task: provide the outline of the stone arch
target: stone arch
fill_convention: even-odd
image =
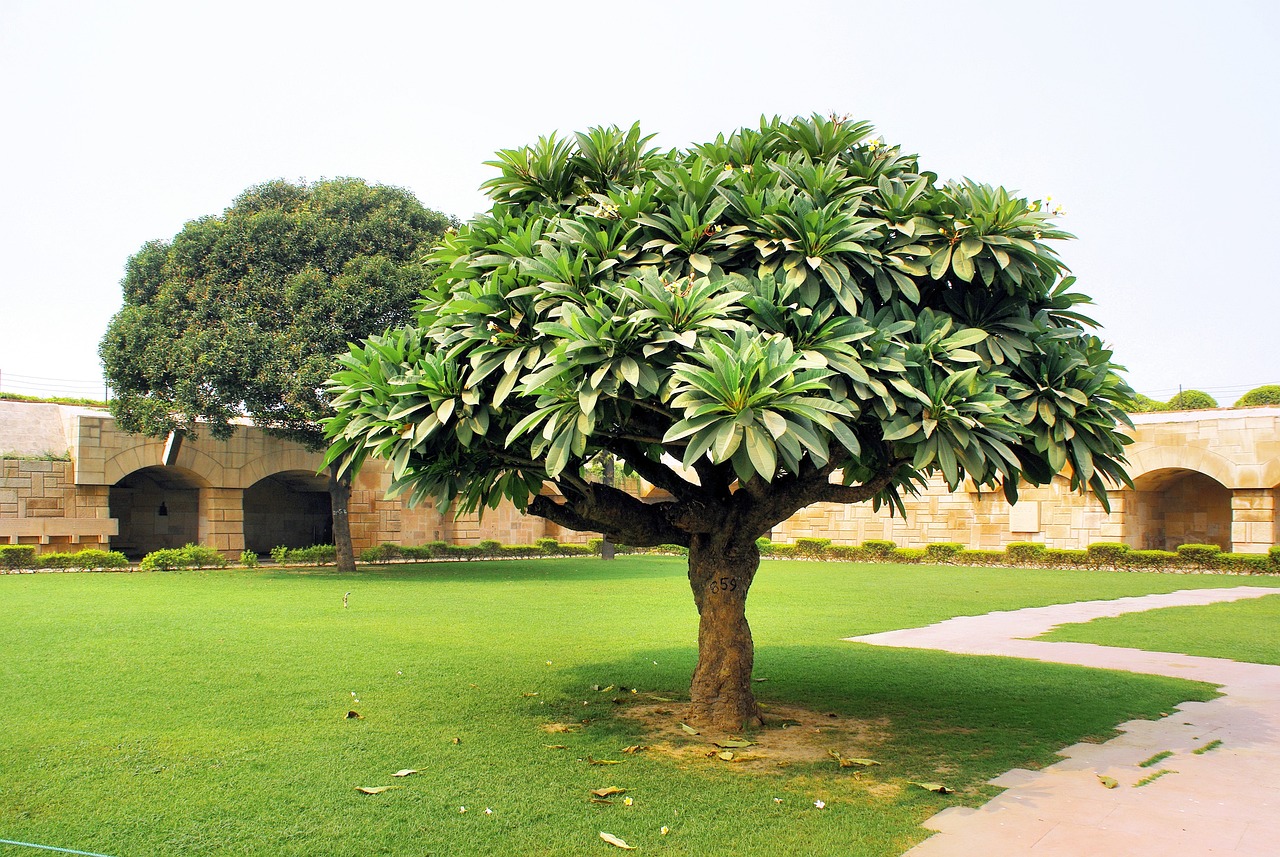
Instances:
[[[112,547],[135,559],[160,548],[174,548],[199,541],[201,491],[209,485],[199,474],[185,468],[153,465],[131,470],[111,484],[108,490],[109,515],[119,521],[119,532],[112,540]]]
[[[1237,465],[1224,455],[1201,447],[1181,445],[1153,445],[1132,448],[1126,453],[1129,460],[1128,473],[1135,482],[1147,474],[1173,469],[1199,472],[1213,479],[1228,489],[1239,487],[1240,476]]]
[[[264,556],[277,546],[300,548],[333,543],[332,516],[327,476],[316,475],[312,467],[278,471],[262,477],[243,489],[243,531],[246,549]]]
[[[165,441],[149,439],[143,442],[124,448],[106,460],[103,465],[104,483],[114,485],[131,474],[142,469],[161,465]],[[181,470],[191,478],[195,479],[200,487],[220,486],[224,477],[224,468],[215,457],[196,448],[189,440],[182,447],[173,468]]]
[[[289,447],[269,452],[248,461],[239,471],[238,485],[247,488],[274,474],[289,471],[306,471],[314,475],[322,468],[323,458],[319,453],[310,452],[300,447]]]
[[[1203,472],[1183,467],[1166,467],[1147,471],[1134,478],[1133,501],[1129,507],[1125,523],[1125,542],[1140,549],[1174,550],[1180,544],[1217,544],[1224,552],[1232,550],[1232,491],[1219,480]]]

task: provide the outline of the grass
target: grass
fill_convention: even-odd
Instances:
[[[984,780],[1013,767],[1046,765],[1060,746],[1109,735],[1115,724],[1214,694],[1205,684],[1048,664],[841,643],[838,638],[993,610],[1234,583],[1218,576],[765,562],[748,604],[757,642],[757,687],[762,701],[865,719],[879,736],[870,746],[839,748],[883,763],[857,775],[828,760],[750,775],[713,760],[680,763],[654,754],[619,755],[645,738],[594,685],[628,686],[674,698],[684,696],[695,657],[696,617],[680,559],[638,558],[618,561],[556,560],[402,566],[347,575],[275,571],[0,576],[0,687],[6,688],[0,750],[0,838],[110,854],[451,855],[612,853],[597,835],[606,830],[654,854],[734,854],[896,855],[927,835],[918,823],[947,805],[981,803],[996,792]],[[590,803],[589,788],[626,787],[635,805]],[[959,793],[944,797],[906,786],[909,781],[942,781]],[[540,727],[553,722],[578,724],[574,732],[549,736]],[[402,785],[399,789],[367,797],[356,786]],[[626,760],[616,767],[589,766],[586,757]],[[403,767],[423,771],[402,781],[388,776]]]
[[[1072,624],[1064,625],[1040,637],[1042,640],[1079,642],[1228,659],[1244,662],[1280,665],[1280,646],[1277,642],[1274,629],[1280,626],[1280,597],[1266,597],[1199,606],[1172,607]]]

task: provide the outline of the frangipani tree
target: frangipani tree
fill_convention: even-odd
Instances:
[[[691,686],[692,719],[730,731],[760,720],[750,683],[754,649],[744,606],[760,561],[756,539],[809,504],[869,502],[901,508],[903,496],[937,473],[954,490],[967,478],[1016,500],[1019,483],[1044,484],[1059,472],[1106,503],[1108,484],[1125,483],[1121,405],[1131,393],[1077,305],[1087,302],[1046,240],[1067,238],[1038,203],[974,181],[943,184],[862,122],[816,116],[792,121],[768,120],[687,150],[655,151],[638,128],[602,128],[497,154],[498,176],[485,183],[494,208],[446,238],[434,258],[440,274],[423,295],[417,323],[352,347],[331,382],[337,416],[329,421],[330,458],[350,470],[372,455],[392,461],[396,490],[473,510],[504,500],[569,529],[600,532],[629,545],[679,544],[689,547],[689,580],[700,617],[699,658]],[[613,456],[669,497],[650,504],[591,478],[587,464],[600,455]]]

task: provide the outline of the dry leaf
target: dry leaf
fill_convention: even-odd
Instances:
[[[599,833],[599,837],[606,842],[624,850],[634,850],[634,847],[629,845],[623,840],[611,834],[603,831]]]
[[[1099,775],[1098,778],[1101,784],[1108,789],[1113,789],[1118,787],[1119,783],[1117,780],[1109,776]]]
[[[951,794],[955,791],[942,784],[936,783],[916,782],[912,781],[911,784],[932,792],[940,794]]]
[[[622,749],[621,752],[625,754],[633,754],[645,751],[650,748],[646,745],[632,745]]]
[[[732,738],[721,741],[712,741],[714,745],[721,748],[741,748],[753,746],[753,742],[739,738]]]
[[[654,694],[649,694],[649,698],[661,702],[672,702],[675,700],[668,698]]]
[[[522,697],[527,698],[536,697],[540,694],[537,692],[526,692],[522,693]]]
[[[693,735],[699,735],[700,733],[698,730],[682,722],[679,723],[680,728],[688,734]]]
[[[406,777],[418,773],[418,769],[403,769],[396,772],[390,776],[397,777]]]
[[[565,733],[574,731],[576,727],[567,724],[559,723],[550,723],[543,726],[543,730],[549,733]]]
[[[591,803],[598,804],[602,804],[611,805],[614,803],[612,800],[593,797],[589,799]]]
[[[828,754],[838,762],[840,768],[877,766],[882,763],[871,759],[863,758],[844,758],[837,750],[829,750]]]
[[[564,750],[569,748],[566,745],[550,744],[544,744],[544,747],[548,749],[559,750]]]
[[[625,793],[628,789],[610,786],[598,789],[593,789],[590,793],[598,797],[603,798],[608,797],[612,795]]]
[[[592,755],[587,755],[587,762],[592,765],[612,765],[621,764],[621,761],[617,760],[595,759]]]
[[[461,740],[459,737],[456,737],[452,738],[451,743],[455,745],[459,745],[461,744]]]
[[[731,761],[735,758],[734,753],[730,750],[722,750],[716,754],[717,758],[724,761]]]
[[[356,787],[356,790],[365,794],[379,794],[389,790],[400,788],[400,786],[379,786],[375,787]]]
[[[349,710],[345,715],[345,719],[363,719],[363,716],[357,712],[353,710]]]

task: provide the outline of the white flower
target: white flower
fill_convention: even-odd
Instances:
[[[462,813],[466,813],[468,809],[464,806],[460,806],[459,808],[459,812]]]
[[[814,802],[814,806],[819,809],[823,809],[826,805],[824,801],[818,800]]]
[[[670,828],[664,825],[660,829],[660,835],[668,835]]]
[[[492,808],[486,807],[484,811],[484,814],[488,815],[492,815],[494,810],[490,809]]]

